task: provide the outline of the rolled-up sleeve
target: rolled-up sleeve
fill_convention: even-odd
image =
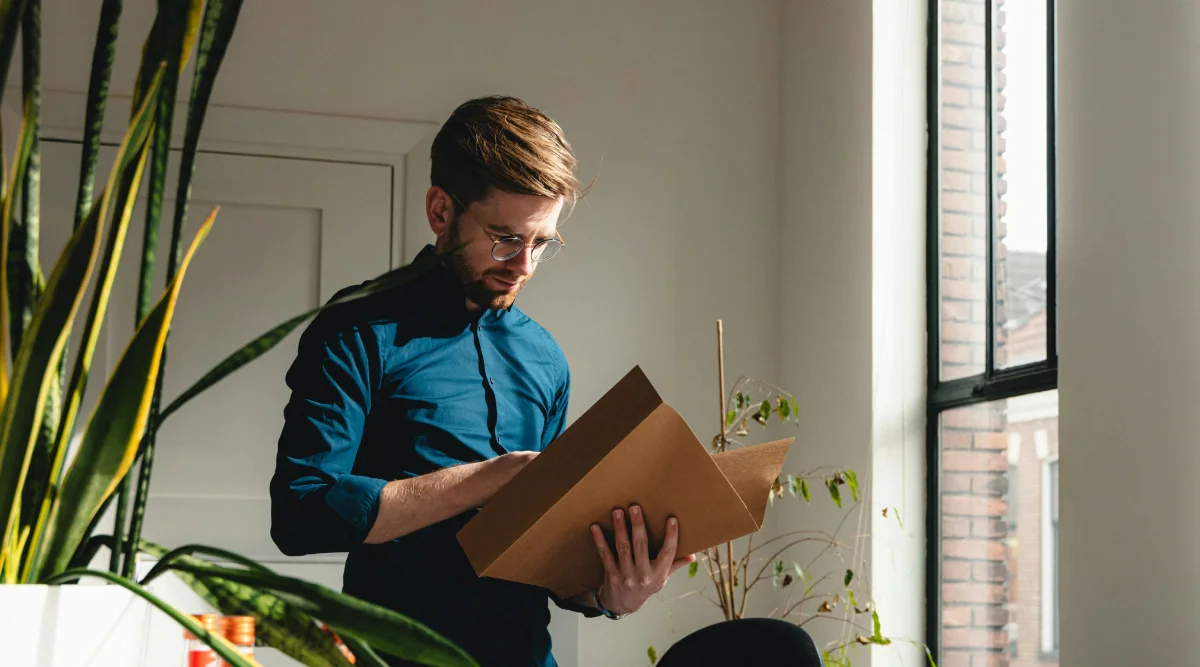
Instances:
[[[272,514],[271,537],[282,553],[293,556],[317,553],[343,552],[364,541],[377,516],[380,495],[387,480],[352,474],[370,407],[373,383],[378,376],[378,349],[370,329],[354,325],[335,330],[319,319],[302,334],[297,355],[285,377],[292,394],[284,410],[284,424],[278,443],[275,471],[270,486]]]

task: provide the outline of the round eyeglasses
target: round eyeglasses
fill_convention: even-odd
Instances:
[[[531,260],[536,263],[547,261],[556,255],[566,243],[556,229],[554,238],[541,239],[533,243],[526,243],[523,238],[515,235],[502,236],[495,234],[478,221],[472,218],[472,222],[476,224],[493,243],[492,256],[496,261],[507,261],[522,253],[527,248],[532,248]]]

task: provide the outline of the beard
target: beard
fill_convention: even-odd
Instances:
[[[465,252],[451,254],[450,264],[462,286],[466,296],[469,300],[482,308],[499,310],[511,307],[525,282],[519,283],[513,291],[496,290],[488,286],[487,279],[490,275],[505,281],[512,281],[512,277],[502,268],[485,271],[481,271],[470,264]],[[455,221],[450,236],[450,246],[457,245],[460,241],[458,231],[458,222]]]

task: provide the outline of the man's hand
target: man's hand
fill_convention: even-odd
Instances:
[[[644,516],[639,506],[635,505],[628,510],[632,529],[632,542],[626,525],[625,512],[619,509],[613,512],[616,552],[614,556],[599,525],[593,523],[591,531],[606,572],[606,579],[599,592],[600,603],[608,610],[620,614],[635,612],[652,596],[664,587],[672,573],[697,559],[694,554],[675,560],[678,543],[678,522],[673,516],[668,520],[665,540],[657,558],[651,560]]]

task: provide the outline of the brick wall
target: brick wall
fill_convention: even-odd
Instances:
[[[1009,633],[1011,588],[1010,563],[1012,551],[1008,533],[1008,436],[1004,403],[975,406],[943,413],[941,421],[943,467],[942,656],[944,667],[1010,667]],[[985,3],[981,0],[942,0],[942,171],[941,302],[942,316],[942,378],[948,380],[984,372],[987,286],[987,168],[985,47]],[[998,195],[1004,192],[1003,140],[997,142]],[[996,366],[1005,365],[1004,329],[997,326]],[[1003,130],[1003,77],[997,74],[998,131]],[[1003,4],[998,0],[995,20],[997,49],[1002,45]],[[997,325],[1004,322],[1004,292],[996,293]],[[1004,264],[1001,254],[996,265],[998,284],[1003,286]],[[998,232],[1003,239],[1003,205],[998,210]],[[993,65],[1004,67],[998,54]]]

